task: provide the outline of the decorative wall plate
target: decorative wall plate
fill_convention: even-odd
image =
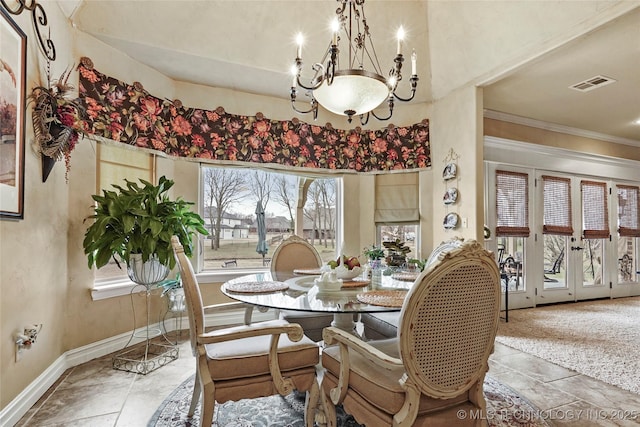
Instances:
[[[457,165],[454,163],[450,163],[445,166],[445,167],[443,171],[443,179],[445,180],[449,180],[455,178],[457,174]]]
[[[455,229],[458,225],[459,221],[459,217],[457,213],[450,213],[445,216],[445,217],[443,225],[445,229]]]
[[[445,193],[443,197],[443,201],[445,205],[454,204],[457,200],[458,196],[458,192],[457,188],[453,187],[448,189]]]

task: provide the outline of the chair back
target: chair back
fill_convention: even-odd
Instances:
[[[305,240],[298,236],[293,235],[286,239],[278,246],[273,254],[270,266],[270,270],[275,280],[283,281],[294,277],[293,269],[307,269],[318,268],[322,266],[322,260],[319,254],[315,248]]]
[[[476,240],[454,242],[447,251],[440,251],[437,260],[419,276],[406,298],[401,311],[398,334],[401,356],[408,376],[425,395],[441,398],[450,398],[461,394],[483,379],[488,367],[488,359],[492,351],[498,324],[500,304],[500,274],[492,252],[486,251]]]
[[[185,254],[182,246],[177,236],[172,236],[171,241],[174,253],[180,272],[181,281],[185,295],[185,299],[189,322],[190,330],[190,337],[192,349],[195,356],[197,353],[197,344],[196,337],[205,332],[204,323],[204,307],[198,283],[191,263]]]

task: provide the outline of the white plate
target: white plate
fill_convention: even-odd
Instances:
[[[454,163],[450,163],[445,166],[445,167],[443,171],[443,179],[445,180],[449,180],[455,178],[457,174],[457,165]]]
[[[444,222],[443,224],[445,229],[454,229],[458,226],[459,218],[458,214],[456,213],[450,213],[445,216]]]
[[[457,200],[458,196],[458,192],[457,188],[453,187],[448,189],[445,193],[443,197],[443,201],[445,205],[454,204]]]

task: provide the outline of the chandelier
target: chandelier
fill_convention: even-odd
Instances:
[[[365,0],[336,0],[341,4],[336,10],[336,17],[332,24],[332,37],[328,47],[320,61],[312,65],[312,69],[315,73],[308,84],[301,82],[303,37],[299,34],[297,38],[297,52],[292,71],[293,75],[290,94],[292,108],[299,113],[312,113],[316,120],[319,105],[336,114],[347,116],[350,124],[354,115],[359,115],[361,123],[365,126],[371,114],[379,120],[389,120],[392,116],[395,101],[409,102],[414,98],[418,80],[416,69],[417,56],[414,50],[411,56],[410,96],[404,98],[397,95],[396,90],[402,78],[401,70],[404,60],[402,51],[404,34],[402,27],[398,30],[397,51],[394,60],[395,65],[390,69],[387,78],[383,77],[364,11]],[[297,105],[298,87],[304,90],[306,95],[310,97],[310,107],[300,109]],[[374,110],[387,100],[388,113],[380,117]]]

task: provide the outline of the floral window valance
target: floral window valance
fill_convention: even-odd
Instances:
[[[294,167],[317,168],[366,172],[425,168],[430,166],[429,120],[406,127],[390,127],[374,131],[357,129],[341,130],[332,128],[330,124],[320,126],[296,120],[280,121],[267,119],[261,113],[251,116],[229,114],[219,106],[215,111],[184,107],[180,101],[170,101],[155,97],[146,92],[140,83],[127,84],[98,72],[88,58],[82,58],[79,68],[79,95],[87,111],[83,124],[83,132],[121,143],[161,152],[168,155],[203,160],[266,163]]]

